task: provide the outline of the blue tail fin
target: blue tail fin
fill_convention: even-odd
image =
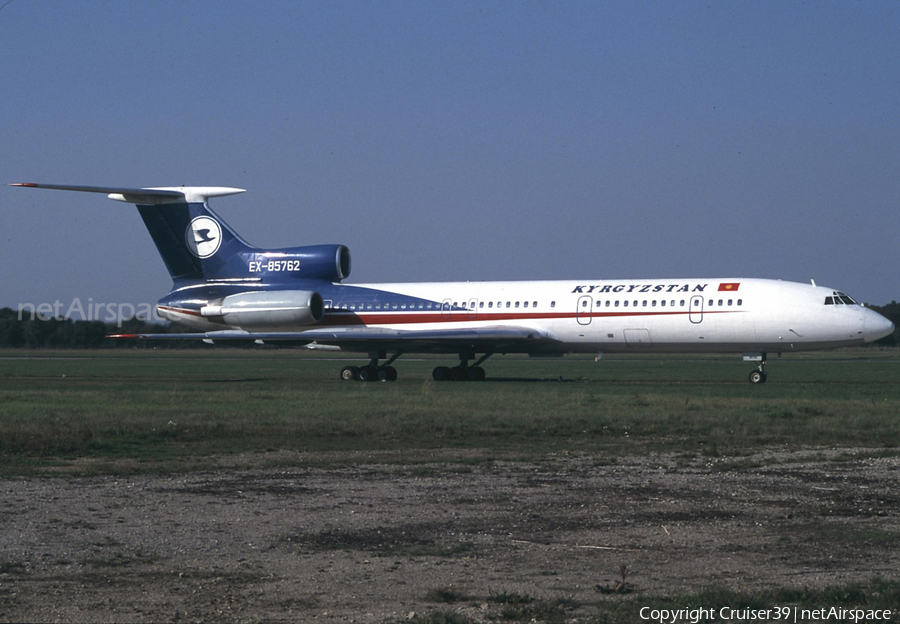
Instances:
[[[244,241],[219,217],[203,202],[180,202],[166,205],[138,205],[139,212],[171,276],[173,281],[215,279],[227,278],[247,271],[241,254],[257,251]]]
[[[108,194],[110,199],[136,204],[140,214],[171,276],[173,281],[215,279],[220,279],[246,273],[246,264],[241,254],[258,251],[243,240],[207,206],[207,198],[242,193],[243,189],[216,187],[197,187],[133,188],[78,186],[22,183],[11,186],[101,193]]]

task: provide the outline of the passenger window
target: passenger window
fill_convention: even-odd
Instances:
[[[484,308],[484,302],[479,302],[479,309]]]
[[[619,307],[619,303],[620,303],[617,299],[615,302],[615,307]]]
[[[555,308],[555,303],[556,303],[555,301],[551,301],[551,308]]]
[[[737,305],[740,306],[742,305],[742,299],[738,299],[737,301]]]
[[[633,303],[633,306],[636,307],[638,306],[638,302],[636,299]]]
[[[628,307],[629,303],[626,299],[624,302],[623,300],[623,307]]]
[[[519,303],[521,302],[516,301],[515,304],[515,308],[519,308]]]
[[[643,300],[643,304],[642,302],[643,307],[647,307],[647,302],[648,304],[647,300]]]
[[[608,299],[605,303],[605,307],[610,307],[610,303],[611,303]]]
[[[511,306],[511,302],[507,301],[506,304],[506,308],[510,308]]]
[[[718,306],[722,306],[723,304],[723,300],[718,300]]]
[[[653,306],[651,307],[656,307],[657,303],[657,301],[655,300],[653,300],[651,305]]]
[[[662,299],[660,303],[661,307],[665,307],[666,305],[666,301]]]
[[[587,307],[587,301],[585,300],[583,301],[582,302],[581,307],[583,308]]]
[[[490,302],[489,301],[488,306],[489,309],[493,307],[493,302]]]
[[[527,308],[529,302],[525,301],[523,305],[524,308]]]
[[[539,305],[538,304],[535,300],[532,304],[532,307],[535,308]]]
[[[733,300],[729,299],[727,304],[729,307],[733,305]]]
[[[685,300],[680,300],[680,306],[683,307],[684,307],[685,303]]]

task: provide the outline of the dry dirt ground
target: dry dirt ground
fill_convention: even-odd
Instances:
[[[555,456],[543,461],[447,461],[444,457],[415,464],[391,454],[354,457],[342,467],[231,467],[183,475],[13,478],[0,481],[0,621],[128,622],[255,621],[391,622],[440,608],[482,618],[491,595],[514,593],[547,599],[566,596],[579,604],[572,618],[589,618],[603,601],[624,599],[601,592],[596,586],[615,586],[623,564],[634,592],[626,599],[722,586],[742,590],[776,586],[815,587],[882,577],[895,580],[900,563],[900,458],[812,450],[744,456],[734,465],[720,458],[653,456],[605,462],[589,456]],[[304,456],[277,459],[303,466]],[[457,602],[440,603],[449,593]]]

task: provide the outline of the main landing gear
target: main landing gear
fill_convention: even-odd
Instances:
[[[486,377],[485,371],[480,365],[493,354],[488,353],[479,359],[471,366],[468,365],[468,360],[475,356],[472,354],[460,354],[460,364],[454,367],[438,366],[433,371],[432,376],[435,381],[484,381]]]
[[[767,375],[765,371],[766,359],[766,353],[761,353],[757,354],[744,354],[744,361],[753,361],[758,363],[758,368],[749,374],[749,382],[755,385],[765,383],[767,379]]]
[[[340,379],[346,381],[395,381],[398,377],[396,369],[391,364],[403,354],[400,350],[383,364],[379,364],[379,360],[386,357],[386,352],[377,352],[369,353],[370,361],[368,365],[360,367],[354,366],[346,366],[340,372]],[[432,376],[435,381],[483,381],[486,377],[485,371],[480,365],[493,354],[488,352],[471,366],[467,363],[474,358],[474,354],[468,353],[460,353],[460,363],[454,367],[438,366],[433,371]]]
[[[402,355],[402,351],[399,351],[383,365],[379,365],[378,360],[386,356],[385,352],[369,353],[371,360],[369,364],[363,367],[349,366],[344,367],[340,373],[340,379],[347,381],[396,381],[398,376],[396,369],[391,364]]]

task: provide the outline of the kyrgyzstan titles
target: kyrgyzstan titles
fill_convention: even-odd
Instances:
[[[685,284],[609,284],[605,285],[578,285],[573,289],[572,293],[592,294],[609,293],[675,293],[704,292],[709,284],[695,284],[691,285]]]

